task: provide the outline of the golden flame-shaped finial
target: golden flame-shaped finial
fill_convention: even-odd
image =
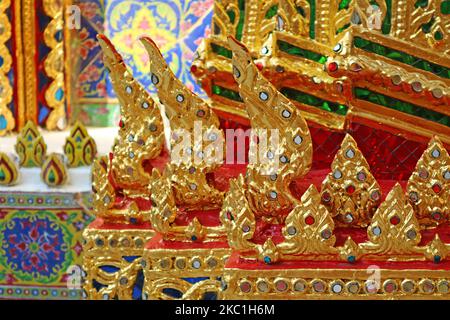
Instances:
[[[109,213],[109,209],[113,208],[116,198],[115,191],[109,179],[108,166],[109,168],[109,160],[107,156],[103,156],[95,159],[92,170],[92,180],[93,202],[93,207],[95,212],[97,216],[102,217],[107,217]]]
[[[150,187],[152,204],[152,208],[149,216],[149,220],[155,230],[165,235],[169,231],[170,225],[174,222],[178,210],[176,206],[175,199],[172,192],[171,182],[170,178],[171,174],[168,168],[167,168],[162,177],[157,169],[153,169],[152,176],[152,181]]]
[[[332,170],[322,184],[322,202],[337,219],[340,226],[364,227],[368,225],[375,210],[381,201],[381,190],[379,184],[372,175],[368,164],[351,135],[347,134],[342,143],[340,149],[336,155],[331,165]]]
[[[221,207],[224,195],[208,182],[206,174],[214,171],[223,161],[223,133],[219,128],[219,120],[208,104],[189,90],[170,70],[156,44],[148,36],[141,39],[149,55],[151,78],[152,82],[156,87],[160,101],[163,105],[170,122],[171,134],[171,145],[172,149],[170,169],[172,173],[172,181],[177,205],[182,206],[190,210]]]
[[[450,251],[450,247],[447,246],[440,238],[438,234],[436,234],[433,240],[426,246],[425,250],[425,254],[426,258],[436,263],[438,263],[446,259]]]
[[[250,239],[252,239],[256,229],[256,223],[254,214],[251,209],[245,195],[245,184],[243,176],[239,174],[239,177],[230,181],[230,188],[225,198],[220,215],[221,221],[227,230],[228,232],[228,241],[230,246],[238,250],[245,250],[250,249],[254,246]]]
[[[233,74],[239,85],[240,94],[245,103],[252,127],[253,133],[257,135],[252,138],[250,144],[250,161],[247,171],[246,180],[248,191],[248,199],[253,211],[257,215],[278,217],[293,208],[293,204],[299,202],[290,194],[289,185],[293,179],[304,176],[310,169],[312,160],[312,143],[309,130],[306,122],[296,107],[269,82],[259,71],[252,61],[252,57],[244,45],[230,36],[229,44],[233,52]],[[271,142],[269,146],[264,145],[267,141]],[[262,155],[258,159],[257,154]]]
[[[95,158],[97,151],[97,146],[94,139],[90,137],[84,125],[80,122],[76,121],[71,130],[69,137],[66,138],[66,142],[64,146],[64,152],[68,159],[69,167],[75,167],[88,166],[92,164]]]
[[[385,200],[376,211],[367,230],[368,237],[370,241],[361,245],[362,247],[379,255],[404,255],[417,253],[417,245],[420,243],[421,237],[419,224],[415,215],[412,207],[407,200],[401,186],[398,182],[387,196]]]
[[[52,153],[47,156],[42,166],[41,171],[41,178],[48,186],[52,187],[56,187],[64,185],[67,181],[68,175],[67,169],[63,159],[63,154]]]
[[[18,154],[20,161],[20,166],[25,167],[40,167],[42,164],[46,153],[47,147],[44,140],[35,124],[31,121],[28,121],[21,131],[17,138],[17,141],[15,147],[16,153]]]
[[[15,162],[12,157],[11,158],[8,154],[1,152],[0,153],[0,185],[10,186],[15,184],[18,182],[20,174],[18,166]]]
[[[337,253],[333,247],[337,238],[333,235],[334,226],[334,222],[331,215],[326,208],[321,203],[320,195],[315,186],[311,185],[301,198],[301,204],[295,207],[287,217],[285,221],[285,226],[283,229],[283,234],[286,241],[279,245],[282,250],[283,254],[316,254]]]
[[[422,226],[430,227],[447,223],[450,212],[450,157],[447,151],[442,144],[438,137],[434,137],[429,143],[427,148],[418,162],[415,170],[409,179],[407,186],[407,191],[410,202]]]
[[[128,70],[120,55],[105,35],[99,35],[98,40],[104,54],[104,62],[110,73],[110,77],[121,106],[121,116],[119,136],[113,150],[112,173],[117,186],[122,188],[127,196],[134,197],[147,197],[147,188],[151,179],[151,173],[145,167],[148,161],[154,159],[160,155],[164,146],[164,131],[162,118],[159,110],[145,89],[136,81]]]

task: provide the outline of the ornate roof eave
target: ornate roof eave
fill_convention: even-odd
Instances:
[[[354,25],[344,32],[337,42],[334,51],[333,56],[328,63],[337,62],[339,68],[339,72],[329,72],[330,76],[339,77],[345,75],[353,79],[357,79],[364,78],[369,81],[379,82],[379,78],[373,76],[376,75],[389,79],[396,85],[403,83],[415,87],[408,91],[414,95],[416,100],[419,92],[423,94],[425,100],[429,100],[430,97],[441,101],[432,101],[436,104],[448,103],[447,99],[450,94],[450,79],[444,77],[418,67],[404,63],[375,52],[375,50],[359,48],[359,44],[355,46],[355,39],[362,39],[371,43],[393,50],[391,57],[403,53],[418,59],[418,62],[425,62],[429,65],[432,64],[446,68],[450,68],[450,57],[444,54],[419,47],[413,43],[381,34],[373,31],[361,28],[360,26]],[[428,96],[425,92],[429,92]],[[366,72],[359,72],[362,70]]]

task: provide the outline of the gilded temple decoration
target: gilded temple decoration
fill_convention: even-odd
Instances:
[[[94,139],[90,137],[85,127],[81,122],[78,121],[72,126],[69,137],[66,138],[66,142],[64,146],[64,152],[68,160],[69,167],[91,166],[93,162],[97,153],[97,147]]]
[[[177,205],[182,206],[191,210],[201,208],[217,208],[221,206],[223,199],[223,194],[207,181],[207,174],[212,173],[223,163],[223,133],[219,128],[219,120],[208,104],[185,87],[169,68],[155,43],[149,38],[143,37],[142,41],[150,57],[150,68],[152,83],[156,86],[159,98],[169,119],[171,131],[171,158],[170,167],[173,190]]]
[[[397,183],[387,196],[385,200],[376,211],[367,230],[369,241],[361,246],[367,251],[380,256],[393,257],[400,255],[417,254],[417,246],[420,242],[421,238],[419,223],[412,208],[404,194],[402,187]]]
[[[324,205],[321,204],[321,197],[315,186],[311,185],[301,198],[301,203],[292,210],[286,218],[283,233],[285,240],[279,247],[283,254],[291,254],[316,255],[316,258],[327,253],[335,254],[337,249],[333,249],[336,239],[333,233],[334,229],[334,222],[332,216]]]
[[[45,159],[42,165],[41,170],[41,179],[50,187],[58,187],[64,185],[68,179],[68,175],[67,168],[64,162],[64,157],[62,154],[52,153],[45,157]]]
[[[427,148],[418,162],[415,170],[408,181],[407,192],[409,200],[422,226],[431,227],[447,223],[450,210],[450,157],[439,138],[436,135],[429,143]]]
[[[391,34],[395,37],[416,43],[425,48],[429,47],[434,50],[442,52],[448,56],[450,53],[449,36],[448,31],[450,26],[449,9],[448,1],[444,0],[438,0],[434,1],[421,1],[411,2],[402,7],[397,1],[393,1],[393,11],[397,9],[398,15],[392,15],[393,22]],[[396,22],[404,22],[402,23],[394,23]]]
[[[149,191],[151,192],[152,208],[150,214],[150,221],[153,228],[160,233],[166,234],[170,229],[171,224],[174,222],[178,210],[176,206],[175,199],[173,195],[171,181],[171,172],[167,167],[162,176],[155,168],[152,173],[152,180]]]
[[[147,187],[151,180],[151,171],[146,170],[149,161],[161,155],[165,144],[163,121],[159,109],[155,104],[149,93],[137,82],[129,72],[120,55],[108,39],[104,35],[99,35],[98,40],[104,53],[104,62],[109,70],[113,87],[118,97],[121,108],[121,116],[119,137],[113,149],[113,157],[111,162],[110,173],[118,187],[122,188],[126,195],[132,197],[147,197]]]
[[[109,160],[107,156],[103,156],[95,159],[93,164],[92,173],[93,206],[95,214],[100,217],[104,217],[106,220],[110,216],[111,212],[109,212],[113,207],[116,201],[116,193],[114,188],[109,179],[109,175],[108,171],[109,165]]]
[[[254,214],[251,209],[246,197],[244,176],[240,175],[237,179],[232,179],[230,182],[230,188],[225,197],[220,217],[222,223],[225,227],[228,233],[228,240],[230,247],[235,248],[238,250],[247,250],[253,248],[253,244],[251,241],[255,232],[256,223]]]
[[[375,210],[381,202],[381,190],[379,185],[371,173],[368,164],[351,135],[347,134],[342,143],[331,165],[331,171],[323,182],[321,192],[322,202],[336,218],[339,226],[347,226],[362,227],[367,226]]]
[[[13,155],[9,155],[0,151],[0,185],[7,186],[15,185],[18,181],[20,176],[18,161],[16,162]]]
[[[214,2],[214,14],[212,23],[213,27],[213,37],[217,38],[227,47],[227,39],[228,35],[232,35],[247,46],[251,52],[255,53],[259,51],[264,41],[275,28],[276,24],[275,18],[278,7],[278,1],[264,0],[251,0],[247,1],[237,0],[220,0]]]
[[[46,121],[46,126],[49,130],[62,129],[66,128],[65,97],[65,77],[64,70],[65,66],[64,59],[64,43],[62,35],[64,28],[64,14],[65,10],[63,1],[43,0],[43,9],[45,13],[51,20],[44,32],[44,39],[45,45],[51,50],[44,63],[44,69],[47,75],[52,80],[45,93],[45,99],[51,111]]]
[[[17,141],[15,147],[16,153],[18,154],[20,161],[20,166],[25,167],[41,167],[43,161],[46,154],[47,147],[44,140],[35,124],[31,121],[28,121],[24,128],[23,127],[21,131],[17,138]]]
[[[254,298],[269,299],[370,299],[449,298],[450,284],[447,267],[450,249],[448,241],[448,154],[446,150],[447,134],[447,58],[438,32],[446,22],[436,10],[444,11],[441,0],[431,6],[427,1],[406,2],[356,0],[352,1],[223,1],[215,1],[212,36],[200,46],[192,68],[213,100],[211,106],[189,92],[168,68],[154,42],[148,38],[142,39],[150,57],[150,80],[157,87],[161,111],[169,117],[171,162],[160,167],[145,166],[148,180],[140,182],[143,199],[129,191],[124,195],[110,167],[116,153],[96,160],[93,187],[97,220],[85,231],[88,275],[87,296],[99,299],[133,299],[132,285],[143,279],[141,299],[250,299]],[[249,163],[246,173],[230,179],[236,171],[220,163],[196,163],[195,158],[206,159],[205,148],[224,138],[212,108],[224,119],[223,127],[240,117],[247,116],[253,131],[250,137]],[[389,186],[393,180],[379,177],[380,171],[371,173],[367,149],[376,154],[380,163],[394,157],[394,152],[437,133],[441,139],[434,138],[418,163],[405,192],[402,188],[403,178],[392,189],[382,203],[381,189]],[[345,136],[319,192],[316,185],[324,167],[307,174],[312,165],[312,145],[322,139],[328,140],[316,150],[315,157],[337,146],[344,132],[352,132]],[[430,11],[417,20],[430,46],[440,47],[431,53],[420,35],[414,38],[401,33],[410,27],[403,23],[422,11]],[[180,159],[173,154],[184,141],[182,132],[193,133],[198,128],[208,139],[194,142],[194,148],[181,148]],[[131,118],[121,122],[121,133],[115,146],[128,146],[126,128],[142,121]],[[402,145],[386,144],[388,151],[384,153],[375,148],[386,139],[408,142]],[[229,180],[230,187],[223,200],[219,180]],[[115,75],[118,84],[130,76],[124,68]],[[260,35],[248,31],[269,22]],[[135,90],[123,87],[124,106],[128,101],[126,96]],[[370,133],[360,136],[359,124]],[[140,221],[117,219],[123,215]],[[330,128],[340,131],[321,135]],[[228,32],[240,41],[226,38]],[[251,38],[249,51],[243,46]],[[113,61],[122,61],[120,56],[113,55]],[[97,290],[95,280],[104,285]],[[303,117],[312,122],[309,129]],[[310,131],[318,137],[313,143]],[[136,169],[140,161],[129,165]]]
[[[263,39],[262,45],[255,50],[251,44],[244,41],[247,28],[251,28],[258,23],[244,19],[237,24],[220,24],[220,36],[213,34],[203,42],[194,61],[192,69],[205,91],[212,99],[214,108],[244,122],[247,116],[232,75],[231,51],[223,38],[223,29],[228,27],[228,34],[234,35],[246,44],[265,76],[302,111],[307,120],[322,127],[343,131],[360,124],[374,126],[393,134],[405,134],[416,136],[422,141],[439,132],[443,143],[449,142],[448,77],[450,62],[448,54],[448,5],[446,1],[388,1],[350,0],[341,1],[319,0],[314,1],[282,0],[272,2],[276,7],[274,17],[277,27]],[[212,21],[227,21],[223,5],[216,5]],[[235,34],[236,29],[243,30],[242,38]],[[214,22],[212,28],[220,23]]]
[[[305,0],[280,0],[279,5],[277,19],[277,29],[281,31],[285,31],[296,35],[304,37],[308,37],[310,28],[310,21],[311,7],[309,1]]]
[[[310,133],[305,120],[292,103],[264,78],[253,63],[250,54],[245,47],[230,37],[229,44],[233,51],[233,71],[235,78],[239,85],[240,94],[246,105],[252,127],[253,135],[250,144],[249,163],[246,176],[246,194],[251,210],[258,216],[277,218],[287,214],[297,202],[289,190],[289,186],[292,181],[303,176],[309,171],[312,160],[312,150]]]
[[[0,19],[2,26],[2,31],[0,35],[0,55],[2,62],[0,69],[0,136],[2,136],[15,128],[15,121],[12,113],[8,106],[12,102],[13,96],[13,90],[8,76],[12,65],[12,57],[6,43],[11,39],[12,32],[10,20],[6,12],[11,7],[11,0],[5,0],[0,3]]]

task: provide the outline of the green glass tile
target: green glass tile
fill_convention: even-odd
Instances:
[[[392,0],[385,0],[386,6],[386,14],[382,24],[382,33],[385,34],[389,34],[391,29],[391,25],[392,7]]]
[[[315,39],[315,29],[316,11],[316,1],[314,0],[308,0],[308,1],[310,8],[310,28],[309,32],[310,36],[311,39]]]
[[[280,90],[280,92],[290,99],[310,106],[316,107],[322,110],[326,111],[345,116],[348,111],[348,107],[340,104],[322,99],[300,91],[290,88],[285,87]]]
[[[279,49],[284,52],[289,54],[305,58],[319,63],[323,64],[327,61],[327,57],[322,55],[293,45],[287,42],[281,40],[277,40],[277,44]]]
[[[298,13],[304,17],[306,17],[306,13],[303,7],[299,6],[297,6],[296,9]]]
[[[400,100],[378,93],[372,91],[367,89],[361,88],[355,88],[355,97],[358,99],[370,102],[379,105],[411,115],[441,124],[450,127],[450,117],[444,114],[431,110],[422,107],[405,101]]]
[[[267,10],[265,17],[266,19],[270,19],[274,17],[277,13],[278,9],[278,5],[275,5],[271,7]]]
[[[450,14],[450,0],[446,0],[441,3],[440,10],[442,14]]]
[[[231,23],[233,24],[235,21],[236,15],[235,17],[235,12],[233,10],[229,10],[226,12],[229,18]]]
[[[422,31],[427,34],[431,32],[431,29],[434,23],[435,23],[435,19],[436,18],[432,17],[429,22],[422,25]]]
[[[336,30],[336,34],[340,34],[341,33],[345,30],[350,27],[351,24],[349,24],[351,23],[347,24],[340,28]]]
[[[361,49],[365,51],[373,53],[384,56],[388,58],[399,62],[404,63],[422,70],[431,72],[440,77],[450,79],[450,68],[443,66],[438,65],[434,63],[420,59],[404,52],[390,48],[386,46],[363,39],[359,37],[355,37],[353,41],[353,45],[357,48]]]
[[[338,9],[341,10],[350,8],[349,7],[349,3],[350,5],[351,0],[341,0],[341,3],[340,1]]]
[[[216,85],[212,85],[212,90],[213,94],[221,96],[226,98],[229,99],[240,102],[243,102],[242,98],[240,97],[239,93],[233,90],[229,89]]]
[[[241,40],[242,38],[243,31],[244,27],[245,15],[245,0],[238,0],[239,14],[239,21],[236,30],[236,36],[237,40]]]
[[[443,39],[443,35],[442,32],[438,31],[436,31],[434,35],[435,40],[439,41]]]
[[[216,44],[215,43],[211,43],[211,47],[212,51],[216,53],[217,54],[230,59],[232,58],[232,51],[226,48]]]
[[[415,3],[415,8],[420,8],[418,7],[425,8],[428,4],[428,0],[417,0]]]

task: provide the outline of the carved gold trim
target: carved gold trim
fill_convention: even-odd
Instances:
[[[0,23],[2,27],[2,32],[0,35],[0,55],[2,58],[2,65],[0,68],[0,85],[1,89],[0,96],[0,116],[4,117],[4,121],[6,121],[6,127],[0,130],[0,136],[2,136],[15,128],[15,120],[12,113],[7,106],[11,103],[13,96],[13,89],[8,76],[12,65],[12,57],[10,51],[6,46],[7,42],[11,39],[12,33],[11,23],[5,11],[11,8],[11,0],[5,0],[0,3]]]

